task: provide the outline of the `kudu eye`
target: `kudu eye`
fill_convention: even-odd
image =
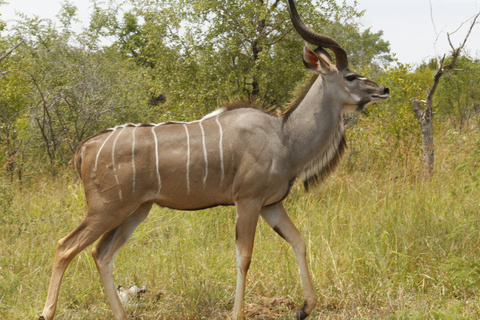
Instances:
[[[356,79],[357,79],[356,75],[350,74],[346,76],[345,79],[350,82],[355,80]]]

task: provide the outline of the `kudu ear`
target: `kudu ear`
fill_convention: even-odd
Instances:
[[[336,67],[332,63],[330,57],[326,51],[322,49],[318,49],[313,52],[307,44],[305,44],[303,52],[303,61],[307,69],[316,73],[323,74],[330,74],[336,71]]]

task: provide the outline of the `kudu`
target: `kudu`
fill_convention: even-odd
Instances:
[[[257,222],[260,215],[282,237],[291,245],[298,261],[305,300],[303,308],[297,312],[297,319],[305,319],[316,305],[316,298],[307,265],[305,244],[300,234],[288,216],[282,203],[296,178],[302,179],[306,188],[324,179],[337,164],[345,146],[343,116],[346,112],[362,110],[368,103],[381,101],[389,97],[389,90],[352,72],[349,68],[346,53],[334,39],[313,32],[304,25],[298,14],[293,0],[288,0],[290,16],[297,31],[306,41],[319,47],[314,52],[306,45],[303,51],[304,66],[318,75],[310,80],[302,92],[282,116],[274,116],[253,108],[223,108],[197,121],[185,123],[177,122],[143,125],[128,124],[109,129],[82,142],[75,155],[76,167],[83,182],[88,211],[82,222],[57,244],[52,276],[42,319],[52,320],[56,308],[60,284],[67,266],[77,254],[100,238],[92,253],[114,315],[116,319],[128,319],[116,291],[112,271],[113,260],[118,250],[125,244],[136,228],[147,216],[153,204],[181,210],[196,210],[221,205],[236,205],[236,249],[237,279],[233,315],[233,319],[244,319],[245,282],[251,259]],[[334,51],[336,61],[334,65],[329,55],[322,47]]]

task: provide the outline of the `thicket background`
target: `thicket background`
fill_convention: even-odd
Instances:
[[[75,6],[66,2],[54,21],[20,15],[17,21],[0,22],[0,56],[22,40],[23,44],[0,63],[0,317],[8,319],[31,319],[40,314],[46,295],[56,242],[78,224],[85,210],[82,187],[73,169],[73,154],[80,141],[101,129],[125,123],[160,122],[171,120],[194,120],[219,107],[223,102],[244,98],[255,100],[268,110],[281,110],[294,95],[295,87],[309,76],[301,61],[302,40],[293,32],[284,1],[243,1],[190,0],[146,1],[134,0],[131,7],[96,3],[89,22],[78,32],[71,27],[77,18]],[[341,166],[326,184],[306,194],[297,186],[285,204],[306,240],[314,284],[319,296],[319,305],[312,318],[333,319],[474,319],[480,318],[479,200],[480,196],[480,59],[464,54],[457,63],[458,71],[446,71],[434,99],[435,169],[430,181],[422,177],[422,156],[420,132],[411,104],[412,98],[424,100],[437,66],[433,60],[414,67],[396,60],[382,34],[360,27],[358,9],[329,0],[298,2],[299,10],[311,29],[333,36],[346,48],[353,69],[377,82],[389,86],[393,95],[384,103],[371,106],[348,122],[349,147]],[[235,279],[234,216],[233,208],[219,208],[194,213],[155,209],[118,256],[114,267],[117,283],[125,285],[147,285],[147,294],[126,307],[134,319],[224,319],[232,309]],[[290,248],[261,221],[247,291],[248,314],[259,319],[289,319],[302,301],[297,265]],[[63,282],[58,313],[58,319],[108,319],[112,318],[92,259],[86,251],[73,261]]]

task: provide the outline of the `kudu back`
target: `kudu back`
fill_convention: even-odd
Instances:
[[[298,14],[293,0],[288,0],[290,17],[299,35],[318,48],[313,51],[306,45],[303,52],[304,65],[316,75],[282,116],[274,116],[253,108],[223,108],[197,121],[139,125],[128,124],[109,129],[82,142],[75,155],[77,170],[83,183],[88,207],[85,218],[72,232],[58,242],[48,295],[41,319],[53,320],[61,281],[68,265],[77,254],[100,238],[92,252],[115,319],[127,319],[112,276],[113,259],[118,251],[127,241],[135,229],[147,216],[153,204],[181,210],[197,210],[220,205],[236,205],[236,247],[237,279],[233,315],[233,319],[244,319],[245,280],[251,259],[256,225],[260,215],[282,237],[292,246],[298,262],[304,293],[305,304],[296,314],[297,319],[305,319],[317,303],[307,265],[305,244],[300,234],[288,216],[282,203],[296,178],[302,180],[306,188],[324,180],[338,163],[345,147],[343,117],[346,112],[361,111],[368,103],[384,101],[389,95],[389,90],[352,72],[349,68],[346,53],[335,40],[312,31],[304,25]],[[335,65],[325,49],[334,51]]]

